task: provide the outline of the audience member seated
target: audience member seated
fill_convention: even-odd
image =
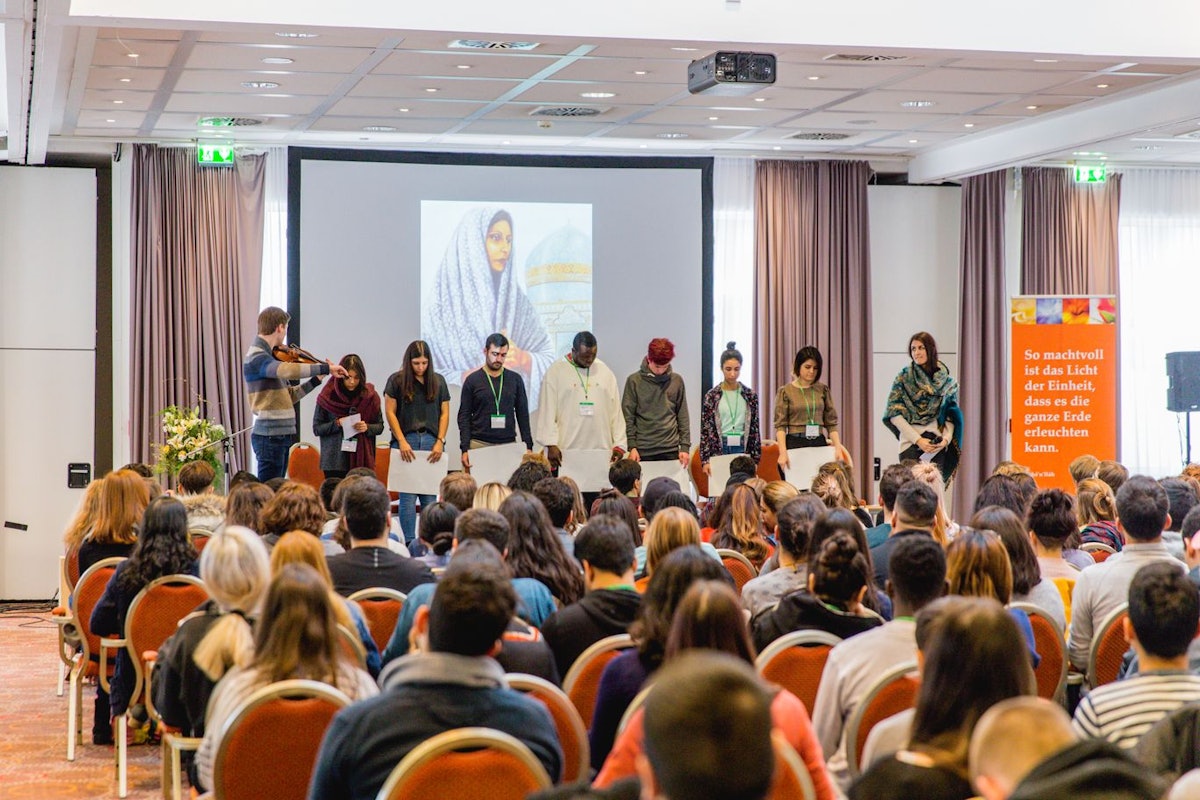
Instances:
[[[777,523],[777,513],[788,501],[800,495],[795,487],[783,480],[774,480],[765,485],[760,495],[760,510],[764,530],[769,534],[774,530]]]
[[[884,542],[870,549],[870,555],[874,570],[874,584],[882,588],[888,580],[891,554],[901,540],[915,535],[932,537],[931,531],[937,511],[938,497],[934,489],[922,481],[912,480],[902,485],[896,494],[895,504],[889,519],[891,532]]]
[[[541,457],[527,454],[509,478],[506,486],[514,492],[532,492],[537,483],[552,476],[552,472],[547,462]]]
[[[1160,562],[1145,565],[1134,576],[1128,590],[1128,617],[1123,621],[1124,635],[1137,654],[1140,668],[1136,675],[1125,680],[1097,687],[1082,698],[1074,714],[1073,726],[1081,736],[1106,740],[1126,750],[1132,749],[1142,735],[1161,718],[1185,704],[1200,701],[1200,676],[1189,673],[1187,651],[1200,623],[1200,600],[1195,585],[1173,564]]]
[[[865,693],[882,672],[913,659],[915,648],[915,614],[926,605],[944,594],[946,587],[946,557],[942,547],[929,536],[901,536],[892,550],[887,588],[895,613],[893,620],[875,629],[847,639],[832,649],[823,671],[812,716],[823,752],[827,754],[830,772],[843,788],[848,783],[849,771],[844,741],[845,726]]]
[[[825,509],[823,504],[812,492],[789,499],[773,516],[775,523],[773,530],[777,545],[778,565],[775,570],[752,579],[743,586],[741,594],[742,603],[752,619],[774,607],[785,595],[808,586],[808,552],[813,525]]]
[[[1015,479],[1007,475],[993,474],[984,480],[976,496],[973,512],[977,512],[985,507],[993,505],[1009,509],[1022,520],[1026,518],[1028,511],[1029,500]]]
[[[321,540],[326,546],[326,553],[332,556],[351,549],[353,542],[345,517],[344,505],[347,494],[355,485],[362,481],[379,483],[378,477],[372,472],[365,474],[366,468],[358,467],[350,470],[345,477],[339,480],[327,508],[333,513],[322,528]],[[389,514],[387,534],[384,544],[379,545],[387,548],[393,553],[405,559],[411,558],[412,553],[404,539],[404,533],[397,517]],[[340,550],[334,549],[335,544]]]
[[[1093,455],[1089,454],[1083,454],[1072,460],[1068,468],[1068,470],[1076,486],[1086,479],[1095,479],[1100,465],[1100,460]]]
[[[459,515],[455,525],[455,549],[467,541],[481,539],[489,542],[502,557],[507,557],[510,535],[509,523],[499,512],[483,509],[471,509]],[[434,593],[435,584],[423,584],[416,587],[409,594],[398,618],[396,627],[383,654],[383,662],[385,666],[391,661],[409,652],[410,634],[416,615],[420,608],[428,605]],[[512,578],[511,585],[518,597],[516,615],[535,627],[540,627],[556,608],[552,595],[546,586],[536,579],[526,578]]]
[[[525,491],[516,491],[501,504],[499,511],[509,523],[510,535],[505,559],[514,576],[537,579],[547,587],[561,606],[576,602],[584,593],[584,583],[578,564],[565,550],[543,505],[533,494]]]
[[[1191,509],[1181,526],[1181,535],[1185,548],[1185,561],[1188,568],[1188,576],[1195,584],[1200,585],[1200,539],[1195,535],[1200,532],[1200,505]]]
[[[258,533],[261,527],[261,512],[275,493],[263,483],[256,479],[252,481],[247,480],[231,487],[226,503],[225,526],[241,526]]]
[[[870,571],[867,559],[852,536],[842,531],[824,541],[813,557],[807,577],[807,586],[784,596],[777,604],[752,619],[754,645],[761,650],[777,638],[796,630],[822,630],[844,639],[883,625],[883,620],[861,604],[869,589]]]
[[[507,687],[503,669],[493,658],[503,647],[501,639],[516,610],[516,595],[507,576],[500,568],[477,564],[462,566],[452,563],[434,592],[431,603],[418,611],[414,623],[415,652],[389,664],[380,679],[381,695],[341,710],[326,731],[310,786],[309,797],[324,800],[373,800],[396,764],[423,741],[448,730],[466,727],[489,727],[512,735],[529,747],[555,781],[561,773],[562,753],[550,713],[537,701]]]
[[[503,501],[512,494],[512,490],[502,484],[495,482],[489,482],[479,487],[474,495],[473,508],[498,511]]]
[[[97,562],[112,557],[129,557],[136,542],[143,514],[150,501],[146,481],[134,471],[123,469],[103,477],[98,493],[95,518],[91,529],[79,548],[79,571],[80,575]]]
[[[894,510],[897,495],[901,487],[913,478],[911,466],[907,464],[892,464],[882,471],[879,484],[879,501],[883,508],[880,524],[869,527],[865,531],[869,548],[873,548],[881,544],[890,536],[892,529],[890,521]]]
[[[1169,502],[1168,526],[1163,532],[1162,541],[1172,555],[1181,560],[1185,558],[1181,531],[1181,525],[1186,516],[1198,502],[1197,495],[1191,484],[1179,478],[1165,478],[1159,481],[1167,495]]]
[[[1121,487],[1130,477],[1128,469],[1123,465],[1116,461],[1112,460],[1102,460],[1098,468],[1096,477],[1108,484],[1115,496],[1118,493]]]
[[[865,531],[861,523],[850,510],[839,508],[825,511],[813,524],[807,557],[807,561],[812,564],[825,541],[840,532],[844,532],[852,537],[858,546],[858,551],[865,556],[868,569],[868,589],[861,601],[866,610],[882,617],[885,621],[892,618],[892,609],[891,602],[884,591],[877,586],[874,580],[874,568],[871,562],[870,551],[866,544]]]
[[[972,737],[970,751],[971,774],[985,800],[1045,800],[1049,798],[1069,798],[1073,800],[1159,800],[1166,790],[1166,783],[1132,760],[1124,751],[1103,740],[1075,741],[1065,712],[1055,704],[1037,698],[1019,698],[998,703],[979,722]]]
[[[932,462],[919,462],[911,466],[913,479],[928,484],[935,492],[937,499],[937,507],[930,532],[934,539],[945,546],[952,540],[957,530],[957,524],[951,520],[946,506],[945,493],[946,489],[940,468]]]
[[[555,477],[547,477],[535,484],[532,493],[545,508],[555,532],[568,556],[574,559],[575,539],[568,529],[573,524],[575,497],[570,487]]]
[[[698,546],[718,563],[723,563],[720,556],[711,544],[700,541],[700,529],[695,515],[681,507],[670,506],[659,509],[646,532],[644,545],[640,545],[634,550],[637,563],[637,574],[643,575],[635,583],[636,590],[644,593],[655,569],[672,550],[689,545]]]
[[[1038,559],[1042,576],[1051,579],[1064,578],[1077,581],[1081,570],[1094,564],[1092,557],[1085,552],[1068,547],[1069,541],[1079,535],[1073,497],[1059,489],[1050,489],[1039,492],[1032,500],[1026,519],[1030,540]]]
[[[569,534],[573,535],[586,524],[589,518],[583,495],[574,479],[565,475],[561,475],[555,478],[569,488],[572,494],[573,501],[571,518],[564,528]]]
[[[753,667],[755,656],[737,596],[725,582],[701,581],[690,587],[676,611],[664,654],[664,670],[679,657],[698,649],[728,653]],[[834,800],[837,795],[826,769],[822,752],[803,703],[787,690],[779,689],[770,704],[773,727],[780,731],[800,756],[809,772],[819,800]],[[604,787],[635,774],[637,757],[644,752],[644,709],[636,711],[618,738],[594,785]]]
[[[461,471],[449,472],[442,480],[439,487],[439,496],[442,501],[456,507],[461,513],[473,508],[474,498],[478,487],[473,477],[468,473]]]
[[[613,462],[609,469],[608,475],[609,485],[619,494],[630,499],[636,507],[640,507],[641,481],[642,469],[640,463],[625,457]],[[595,501],[589,511],[590,515],[608,512],[599,512]]]
[[[460,511],[456,505],[442,501],[438,501],[421,510],[418,528],[419,539],[425,553],[416,558],[430,568],[443,568],[448,564],[453,545],[455,524]]]
[[[1108,485],[1094,476],[1078,482],[1076,488],[1076,501],[1081,543],[1097,543],[1106,545],[1119,552],[1124,547],[1124,541],[1116,522],[1117,516],[1115,495]]]
[[[612,489],[607,489],[600,493],[592,506],[591,516],[603,514],[615,517],[623,521],[630,532],[631,539],[637,548],[641,548],[643,544],[643,526],[644,521],[639,518],[638,506],[634,501]]]
[[[1097,627],[1115,610],[1128,601],[1130,584],[1139,570],[1147,564],[1165,561],[1184,571],[1184,565],[1173,557],[1161,541],[1161,533],[1167,527],[1169,502],[1165,491],[1155,480],[1145,476],[1134,476],[1123,484],[1117,494],[1117,508],[1120,529],[1125,537],[1126,545],[1122,552],[1079,573],[1072,597],[1072,621],[1068,643],[1070,661],[1079,672],[1085,671],[1092,642]]]
[[[887,797],[896,800],[964,800],[977,796],[967,776],[968,747],[975,724],[988,709],[1001,700],[1035,694],[1036,684],[1028,659],[1023,656],[1021,633],[1000,604],[988,598],[949,597],[924,607],[919,614],[932,616],[908,748],[873,764],[848,790],[850,800]]]
[[[974,514],[969,525],[977,529],[994,531],[998,536],[1008,554],[1012,573],[1011,603],[1029,603],[1046,613],[1065,633],[1067,624],[1062,595],[1054,583],[1042,578],[1039,564],[1028,535],[1021,520],[1009,509],[998,506],[986,506]]]
[[[681,491],[681,485],[671,477],[660,476],[651,480],[643,489],[640,504],[640,512],[643,519],[648,523],[656,512],[663,497],[671,493]]]
[[[731,488],[726,512],[711,540],[712,545],[718,549],[730,549],[740,553],[758,568],[767,558],[773,549],[763,536],[762,525],[758,499],[753,489],[742,483]]]
[[[294,530],[305,531],[319,540],[326,522],[326,513],[317,490],[306,484],[295,482],[285,482],[274,494],[261,511],[259,533],[270,551],[284,534]],[[323,552],[331,556],[345,551],[334,541],[321,541]]]
[[[434,575],[428,566],[419,560],[403,557],[392,552],[388,546],[390,519],[390,497],[384,485],[378,479],[365,477],[349,481],[347,487],[341,490],[341,506],[342,518],[350,535],[350,551],[328,557],[328,566],[335,590],[344,597],[362,589],[382,587],[408,594],[417,585],[434,581]]]
[[[200,461],[186,463],[180,470],[178,476],[178,498],[187,509],[187,528],[192,529],[202,529],[213,532],[223,523],[225,515],[225,498],[215,492],[214,482],[216,474],[212,466],[206,462]]]
[[[334,603],[324,582],[314,569],[302,564],[289,564],[281,569],[271,581],[255,637],[254,654],[248,667],[233,667],[218,683],[210,699],[204,738],[196,757],[200,788],[213,788],[213,765],[225,724],[238,707],[257,689],[282,680],[305,679],[327,683],[355,700],[374,696],[379,692],[373,680],[345,656],[339,643]]]
[[[1012,570],[1007,551],[997,535],[993,531],[961,528],[959,534],[947,549],[947,570],[948,592],[953,595],[990,598],[1007,607],[1011,600],[1012,584]],[[1009,608],[1008,612],[1013,618],[1026,641],[1034,669],[1040,662],[1040,656],[1036,650],[1036,641],[1028,615],[1024,610]]]
[[[620,720],[629,704],[643,686],[646,680],[661,664],[670,627],[676,608],[692,584],[698,580],[718,580],[731,581],[725,569],[695,546],[686,546],[673,551],[656,567],[635,621],[628,630],[636,646],[620,654],[606,665],[602,673],[593,714],[589,727],[589,739],[592,767],[598,770],[611,750]]]
[[[579,601],[558,610],[545,621],[542,632],[553,653],[559,674],[565,676],[573,663],[587,647],[605,637],[626,633],[640,606],[641,596],[633,586],[635,562],[634,550],[623,522],[603,514],[591,519],[576,537],[576,556],[583,566],[586,593]]]

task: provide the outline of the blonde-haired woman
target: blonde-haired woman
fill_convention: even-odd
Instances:
[[[137,533],[143,515],[151,499],[146,480],[132,470],[122,469],[105,476],[97,492],[95,516],[90,530],[79,548],[79,570],[81,574],[98,561],[112,557],[129,557],[137,540]]]
[[[1117,526],[1117,514],[1115,496],[1108,484],[1097,478],[1088,478],[1077,483],[1076,500],[1076,510],[1080,527],[1081,539],[1083,543],[1095,542],[1107,545],[1117,551],[1121,551],[1124,544],[1123,536]]]
[[[90,482],[86,488],[78,509],[64,532],[64,540],[65,548],[68,553],[80,547],[83,542],[92,529],[98,512],[100,490],[102,483],[101,479]],[[73,581],[78,577],[72,575]]]
[[[488,482],[479,487],[476,491],[472,508],[498,511],[502,503],[512,494],[512,490],[504,484],[497,482]]]
[[[931,532],[934,538],[944,547],[953,539],[957,532],[959,526],[951,520],[946,509],[945,485],[942,478],[941,470],[934,464],[926,462],[913,465],[912,469],[913,479],[923,481],[932,487],[937,495],[938,501],[933,528]]]
[[[659,509],[654,515],[644,535],[644,543],[635,549],[639,572],[644,572],[643,576],[634,583],[639,592],[644,593],[656,566],[664,560],[669,553],[676,549],[690,545],[698,546],[717,561],[722,559],[711,544],[702,541],[697,517],[682,507],[668,506]]]
[[[719,549],[730,549],[739,552],[752,562],[759,569],[774,550],[766,540],[763,533],[758,497],[752,488],[741,483],[730,488],[727,509],[711,542],[713,546]]]
[[[225,724],[241,704],[261,687],[287,679],[308,679],[327,683],[355,700],[376,696],[378,689],[372,678],[343,655],[338,638],[335,606],[320,575],[310,566],[298,563],[285,565],[272,579],[263,609],[262,621],[256,632],[253,659],[246,668],[236,667],[226,674],[214,692],[209,705],[206,732],[196,758],[200,787],[211,789],[213,785],[213,765]]]
[[[158,664],[152,689],[156,708],[166,724],[179,729],[187,737],[202,737],[205,732],[205,715],[210,697],[217,683],[231,668],[248,666],[253,656],[254,644],[252,620],[256,619],[270,579],[269,557],[265,545],[254,531],[242,526],[228,526],[214,533],[200,556],[200,575],[212,599],[183,621],[177,631],[159,650]]]

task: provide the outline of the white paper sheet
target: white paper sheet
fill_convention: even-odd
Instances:
[[[559,470],[559,477],[571,477],[578,485],[581,492],[599,492],[609,486],[608,473],[613,451],[606,449],[562,450],[562,463]]]
[[[390,453],[390,460],[388,476],[388,491],[438,496],[440,487],[440,483],[447,473],[451,461],[445,452],[435,464],[427,461],[431,451],[414,451],[415,459],[411,462],[405,462],[401,457],[399,448],[391,448]]]
[[[738,456],[734,455],[718,455],[711,457],[709,461],[710,473],[708,477],[708,487],[709,497],[719,497],[724,490],[731,474],[730,464]]]
[[[666,461],[640,462],[642,469],[641,486],[644,491],[649,482],[657,477],[663,476],[674,479],[680,486],[682,491],[695,501],[696,497],[695,488],[692,483],[688,471],[681,466],[677,460]]]
[[[785,471],[785,480],[799,490],[806,491],[811,489],[812,481],[822,464],[836,460],[835,448],[831,446],[791,449],[786,452],[791,465]]]
[[[471,465],[470,473],[479,487],[491,481],[506,484],[527,451],[525,444],[519,441],[509,444],[491,446],[469,450],[469,457]]]
[[[342,435],[343,439],[351,439],[359,433],[354,426],[361,421],[361,414],[356,413],[342,418]]]

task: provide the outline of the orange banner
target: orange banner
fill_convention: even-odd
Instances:
[[[1021,297],[1012,298],[1012,416],[1011,420],[1012,460],[1031,468],[1040,488],[1056,487],[1073,492],[1075,487],[1068,469],[1070,462],[1085,453],[1103,460],[1117,458],[1117,396],[1118,386],[1116,298],[1112,297]]]

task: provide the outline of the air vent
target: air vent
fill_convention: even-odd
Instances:
[[[583,106],[540,106],[529,112],[529,116],[539,117],[572,118],[592,117],[597,116],[609,110],[605,107]]]
[[[449,42],[448,47],[456,49],[503,50],[532,51],[541,45],[536,42],[520,42],[461,39]]]
[[[202,127],[247,127],[261,125],[264,121],[259,119],[246,117],[203,117],[198,120],[198,125]]]
[[[839,62],[849,62],[870,63],[887,62],[907,60],[907,56],[902,56],[871,54],[833,54],[823,58],[822,61]]]
[[[839,141],[852,138],[852,134],[836,132],[823,132],[816,131],[812,132],[801,132],[790,135],[786,138],[803,141]]]

